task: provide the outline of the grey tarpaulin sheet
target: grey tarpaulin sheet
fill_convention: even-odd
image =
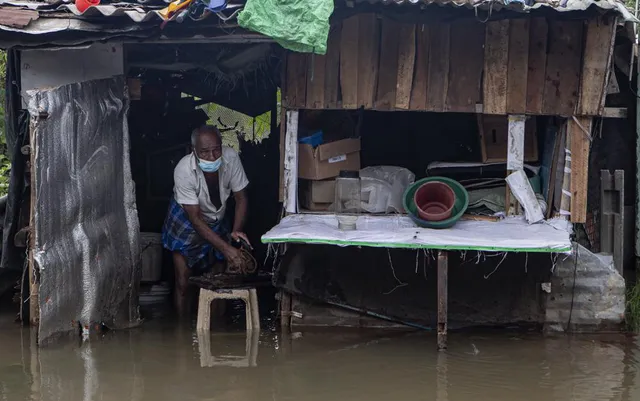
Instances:
[[[45,342],[58,334],[78,330],[78,323],[86,330],[99,322],[111,328],[129,327],[139,321],[137,301],[137,264],[139,256],[139,227],[129,160],[129,141],[126,115],[128,106],[124,77],[119,77],[73,84],[51,89],[30,91],[29,111],[32,117],[31,127],[35,140],[35,162],[33,168],[35,175],[35,260],[39,273],[39,303],[40,309],[39,344]]]

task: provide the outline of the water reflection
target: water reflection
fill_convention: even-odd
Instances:
[[[591,337],[583,336],[546,338],[539,334],[507,334],[503,332],[484,334],[452,333],[448,352],[439,354],[435,349],[435,336],[430,334],[359,331],[302,332],[291,335],[275,332],[247,335],[243,332],[205,334],[166,322],[145,325],[142,329],[112,333],[97,341],[37,349],[31,332],[12,325],[0,325],[0,400],[64,401],[155,400],[347,400],[352,401],[403,400],[472,401],[553,400],[639,400],[638,348],[634,339],[625,336]]]
[[[244,333],[228,335],[219,335],[209,332],[197,331],[198,350],[200,358],[200,367],[206,367],[224,366],[229,367],[253,367],[257,366],[258,347],[259,339],[259,333],[256,329]],[[224,350],[232,343],[237,342],[237,340],[244,338],[244,355],[229,355],[225,353],[220,353],[212,354],[212,342],[214,351],[219,348]]]

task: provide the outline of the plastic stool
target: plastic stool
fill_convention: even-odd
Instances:
[[[256,288],[236,289],[224,289],[210,290],[202,288],[200,290],[197,323],[197,331],[210,331],[211,317],[211,303],[216,299],[238,299],[244,301],[246,309],[246,328],[247,332],[260,329],[260,325],[258,305]]]

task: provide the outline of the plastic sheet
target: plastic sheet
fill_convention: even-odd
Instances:
[[[292,51],[313,53],[324,55],[327,49],[327,40],[329,32],[329,20],[334,8],[334,1],[328,0],[248,0],[237,18],[238,24],[242,27],[265,35],[272,38],[283,47]]]
[[[298,214],[285,217],[280,223],[261,238],[264,243],[294,243],[325,244],[343,246],[363,246],[392,248],[465,250],[488,251],[506,251],[563,253],[572,251],[570,239],[571,225],[564,219],[553,219],[542,224],[530,225],[521,217],[507,218],[498,222],[476,221],[459,221],[454,227],[447,229],[434,229],[418,228],[407,216],[359,216],[357,223],[357,230],[349,231],[339,230],[336,218],[332,215]]]
[[[55,89],[30,91],[29,111],[32,117],[31,125],[35,141],[34,185],[35,193],[35,261],[39,274],[39,304],[40,308],[39,343],[47,342],[59,333],[78,332],[78,323],[86,334],[96,324],[103,324],[111,328],[124,328],[137,324],[139,320],[137,290],[139,280],[136,265],[139,261],[139,231],[134,191],[129,162],[129,141],[126,115],[128,104],[123,76],[107,79],[67,85]]]
[[[404,209],[402,200],[404,192],[415,180],[415,176],[409,169],[393,166],[373,166],[364,168],[360,172],[360,176],[362,180],[363,204],[363,209],[371,213],[404,213]]]

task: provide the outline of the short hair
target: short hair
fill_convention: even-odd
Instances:
[[[191,144],[193,149],[195,149],[196,145],[196,141],[199,134],[204,132],[213,133],[217,136],[220,141],[221,145],[222,143],[222,137],[221,133],[217,127],[212,125],[203,125],[193,130],[191,136]]]

